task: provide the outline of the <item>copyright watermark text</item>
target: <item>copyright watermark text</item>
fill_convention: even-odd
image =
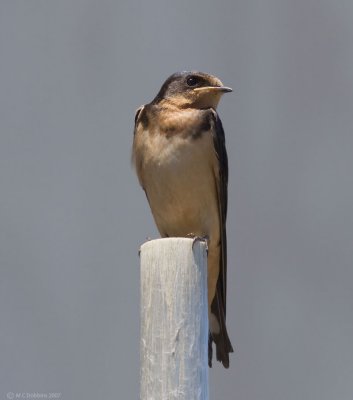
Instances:
[[[6,399],[12,400],[17,399],[53,399],[51,400],[57,399],[61,399],[62,394],[58,392],[50,392],[46,393],[34,392],[7,392],[6,395]]]

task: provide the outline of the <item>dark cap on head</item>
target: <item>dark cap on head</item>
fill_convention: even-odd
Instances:
[[[194,93],[203,88],[216,89],[214,90],[221,94],[232,91],[232,89],[223,86],[222,82],[214,76],[201,72],[193,71],[176,72],[165,81],[157,95],[154,99],[152,103],[156,104],[165,99],[172,98],[176,96],[181,96],[192,97]]]

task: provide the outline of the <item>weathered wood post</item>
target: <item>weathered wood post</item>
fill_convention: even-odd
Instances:
[[[142,245],[140,254],[141,258],[141,386],[140,400],[208,400],[208,312],[207,289],[207,260],[206,243],[186,238],[167,238],[149,241]]]

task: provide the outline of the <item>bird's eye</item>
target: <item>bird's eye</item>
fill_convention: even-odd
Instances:
[[[192,76],[188,77],[186,82],[188,86],[192,87],[195,86],[196,86],[199,81],[199,79],[195,76]]]

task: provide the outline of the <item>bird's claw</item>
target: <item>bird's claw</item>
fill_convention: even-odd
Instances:
[[[194,248],[195,243],[198,241],[204,242],[206,246],[206,252],[208,255],[208,243],[209,237],[207,235],[203,237],[194,234],[194,233],[190,233],[185,236],[192,239],[193,239],[192,248]]]

